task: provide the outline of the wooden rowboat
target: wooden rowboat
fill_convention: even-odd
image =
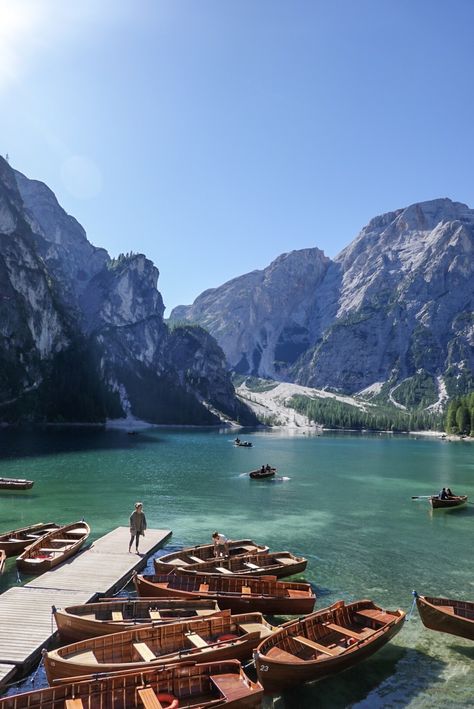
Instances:
[[[340,601],[325,609],[316,612],[304,618],[291,623],[286,623],[279,632],[262,641],[254,653],[254,659],[259,680],[267,692],[279,692],[302,682],[312,681],[341,672],[370,656],[382,647],[401,630],[405,614],[402,610],[392,611],[383,610],[369,600],[362,600],[348,604]]]
[[[208,598],[216,600],[221,608],[230,608],[234,614],[249,611],[259,611],[264,614],[277,615],[300,615],[312,612],[316,600],[316,596],[308,583],[302,583],[279,581],[273,576],[264,576],[255,578],[239,576],[222,576],[198,574],[171,574],[167,575],[146,576],[134,575],[134,583],[140,597]]]
[[[176,573],[199,573],[223,575],[257,576],[268,575],[279,577],[284,577],[303,572],[308,562],[304,557],[296,556],[288,551],[258,554],[254,554],[228,559],[218,559],[208,562],[176,569]],[[155,566],[155,570],[159,574],[159,569]]]
[[[146,624],[152,624],[156,625],[218,614],[220,610],[216,602],[211,600],[179,600],[158,598],[154,599],[139,600],[122,598],[109,600],[57,609],[53,605],[53,612],[61,640],[68,643],[88,638],[122,631]]]
[[[197,564],[204,563],[208,561],[212,561],[215,557],[215,548],[214,544],[206,544],[197,546],[184,548],[178,551],[167,554],[159,557],[154,560],[156,573],[168,573],[179,567],[195,566]],[[233,557],[255,553],[262,553],[268,551],[268,546],[258,544],[251,540],[246,539],[244,540],[228,540],[229,555]]]
[[[260,469],[249,472],[249,477],[253,479],[261,479],[274,477],[276,473],[277,469],[273,467],[268,468]]]
[[[179,706],[180,709],[225,707],[229,709],[260,709],[262,700],[263,690],[260,684],[251,681],[244,673],[239,662],[235,660],[202,664],[175,665],[168,668],[150,669],[91,678],[86,677],[72,683],[58,683],[51,687],[0,698],[0,709],[156,709],[160,706],[169,708]]]
[[[220,615],[158,626],[145,626],[122,632],[88,639],[64,646],[44,654],[44,665],[49,684],[58,679],[107,672],[147,669],[154,666],[193,661],[206,662],[248,658],[263,638],[273,634],[278,628],[266,622],[260,613],[251,613],[233,616],[227,611],[222,611]]]
[[[0,550],[3,549],[6,553],[7,557],[14,556],[21,553],[25,548],[35,542],[41,537],[50,532],[59,529],[59,525],[52,523],[39,523],[25,527],[13,530],[0,534]]]
[[[23,479],[12,478],[0,477],[0,489],[9,489],[14,490],[29,489],[33,487],[34,481]]]
[[[40,574],[60,564],[78,552],[90,534],[90,526],[82,521],[60,527],[40,538],[25,550],[16,560],[18,569],[27,574]]]
[[[472,640],[474,640],[474,602],[432,597],[421,596],[415,593],[418,610],[423,623],[427,628],[438,631],[447,633]]]
[[[433,509],[446,509],[463,506],[468,500],[468,496],[455,496],[448,498],[444,499],[440,499],[439,496],[431,496],[429,499],[430,504]]]

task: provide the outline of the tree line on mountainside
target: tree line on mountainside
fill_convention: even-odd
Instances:
[[[290,401],[290,406],[307,417],[312,421],[328,428],[338,429],[390,431],[396,432],[430,430],[443,430],[443,420],[440,414],[428,412],[421,410],[408,411],[378,407],[374,411],[364,410],[356,406],[345,403],[332,398],[321,398],[315,399],[295,394]]]
[[[445,429],[448,434],[468,435],[474,438],[474,391],[465,396],[453,399],[448,406],[445,422]]]

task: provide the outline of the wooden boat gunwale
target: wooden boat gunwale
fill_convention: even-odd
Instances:
[[[171,663],[204,662],[232,659],[247,659],[260,642],[262,629],[266,636],[278,630],[264,619],[261,613],[246,613],[232,616],[228,610],[214,616],[156,626],[148,625],[112,634],[99,636],[71,643],[44,654],[45,671],[50,684],[57,678],[101,673],[163,666]]]
[[[57,529],[61,526],[51,522],[52,523],[38,523],[6,532],[0,534],[0,548],[5,550],[7,557],[13,556],[19,553],[38,540],[40,536],[44,536],[47,532],[40,534],[41,530]],[[29,532],[30,538],[27,537]],[[25,538],[21,538],[24,534]]]
[[[216,602],[211,600],[195,599],[180,599],[154,598],[139,599],[117,598],[104,600],[92,603],[80,604],[59,609],[53,607],[53,613],[61,640],[70,643],[88,638],[122,631],[147,625],[156,625],[201,617],[210,617],[221,612]],[[169,617],[161,615],[167,611],[189,611],[189,615]],[[144,615],[137,618],[137,614],[148,611],[148,619]],[[113,613],[118,613],[122,618],[113,619]],[[97,618],[97,614],[102,615],[103,619]],[[191,611],[195,611],[194,617]],[[153,617],[150,612],[154,613]]]
[[[34,481],[25,479],[12,478],[6,477],[0,477],[0,489],[30,489],[34,486]]]
[[[468,639],[474,640],[474,602],[439,597],[423,596],[414,592],[420,617],[424,625],[429,629],[454,635]],[[459,614],[459,610],[470,613],[471,618]],[[453,608],[452,612],[447,608]]]
[[[244,555],[228,559],[216,559],[204,563],[175,568],[175,573],[182,574],[190,574],[203,573],[207,575],[215,575],[219,576],[226,573],[217,569],[226,569],[228,575],[241,576],[257,576],[270,575],[282,578],[304,572],[308,560],[301,556],[297,556],[287,551],[279,552],[267,552]],[[159,565],[155,565],[155,570],[159,574]],[[289,560],[285,563],[282,559]],[[248,566],[242,569],[241,566]],[[232,567],[237,567],[235,571]]]
[[[220,576],[200,574],[176,574],[145,576],[136,574],[132,579],[140,597],[153,596],[192,598],[214,598],[221,608],[228,608],[237,613],[253,610],[272,615],[300,615],[312,612],[316,599],[310,584],[302,582],[280,581],[274,576]]]
[[[264,690],[258,682],[254,682],[247,677],[239,661],[231,659],[224,661],[197,664],[185,663],[158,668],[150,668],[123,672],[105,673],[99,677],[80,676],[71,681],[55,680],[50,688],[35,689],[25,693],[0,698],[0,709],[64,709],[67,700],[77,700],[79,706],[112,706],[116,709],[143,709],[144,705],[139,693],[143,688],[152,689],[156,696],[164,692],[178,698],[180,707],[199,707],[203,709],[216,706],[228,706],[234,709],[259,709]]]
[[[348,604],[339,601],[329,607],[317,611],[301,619],[286,623],[272,636],[263,640],[254,652],[254,659],[259,680],[267,692],[279,692],[289,688],[297,683],[321,679],[349,668],[376,652],[401,630],[405,616],[403,610],[391,611],[382,609],[369,600],[365,599]],[[357,613],[361,613],[357,620],[360,624],[359,631],[354,630]],[[390,621],[384,622],[384,616],[391,617]]]
[[[450,509],[462,506],[467,503],[468,499],[468,495],[460,495],[444,499],[439,498],[436,494],[428,498],[432,509]]]
[[[191,547],[186,547],[182,549],[159,557],[155,557],[154,562],[157,573],[167,573],[175,570],[179,566],[186,566],[201,563],[206,563],[216,558],[214,554],[215,549],[214,544],[204,544]],[[266,553],[270,550],[268,546],[255,543],[253,540],[245,539],[240,540],[229,540],[228,542],[230,557],[235,558],[252,553]],[[245,550],[236,554],[234,550],[243,548]],[[190,561],[185,561],[186,557],[192,560]],[[202,558],[202,562],[197,560]],[[190,558],[195,556],[195,559]]]
[[[80,521],[61,526],[61,527],[41,537],[25,549],[17,558],[16,563],[19,570],[29,574],[39,574],[57,566],[77,553],[84,544],[90,533],[90,527],[85,521]],[[81,536],[76,536],[76,538],[64,539],[64,535],[74,533],[74,529],[77,529],[76,535],[82,532]],[[45,546],[59,542],[63,542],[62,547],[53,547]]]

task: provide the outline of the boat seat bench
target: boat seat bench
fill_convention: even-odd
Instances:
[[[234,575],[232,571],[224,567],[219,566],[215,566],[216,570],[225,575]]]
[[[204,583],[199,585],[199,592],[206,593],[209,591],[209,585]]]
[[[112,611],[112,620],[115,621],[123,621],[123,615],[121,611]]]
[[[204,561],[204,560],[198,557],[190,555],[188,555],[188,558],[192,560],[193,562],[198,563],[203,563]]]
[[[147,687],[138,690],[138,694],[141,701],[143,705],[146,709],[163,709],[163,705],[162,705],[152,687]]]
[[[259,570],[261,567],[257,565],[250,562],[244,562],[244,566],[248,567],[250,569],[255,570]]]
[[[374,609],[363,609],[359,610],[355,613],[355,617],[359,616],[363,622],[367,619],[374,620],[384,624],[388,623],[394,620],[394,616],[389,614],[382,611],[378,611]]]
[[[74,698],[70,699],[66,699],[65,704],[65,709],[84,709],[84,705],[81,699],[79,698]]]
[[[142,659],[146,662],[149,662],[157,658],[156,656],[146,643],[133,643],[133,646]]]
[[[299,662],[303,662],[305,661],[293,654],[274,646],[266,653],[269,657],[277,661],[288,662],[292,663]]]
[[[365,633],[361,634],[361,633],[354,631],[342,626],[332,623],[325,623],[324,626],[329,629],[348,637],[353,637],[359,640],[365,639],[368,635]]]
[[[149,611],[149,615],[152,620],[161,620],[162,618],[160,611],[150,609]]]
[[[209,646],[208,642],[201,637],[201,636],[196,633],[191,632],[186,634],[187,639],[198,649],[204,648]]]
[[[251,594],[251,588],[247,586],[242,586],[241,591],[242,594]]]
[[[259,632],[261,640],[262,639],[272,635],[273,631],[266,626],[260,623],[248,622],[250,623],[239,623],[239,627],[247,633]]]
[[[344,649],[339,647],[329,648],[321,644],[311,640],[303,636],[292,636],[294,640],[298,641],[301,644],[306,646],[310,648],[331,656],[336,656],[340,654]]]

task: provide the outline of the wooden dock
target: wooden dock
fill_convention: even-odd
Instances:
[[[11,588],[0,595],[0,688],[12,680],[17,675],[26,674],[39,659],[41,650],[49,643],[56,630],[51,610],[52,604],[59,608],[88,602],[100,594],[111,595],[121,589],[134,571],[142,569],[146,564],[149,556],[171,536],[171,530],[148,529],[140,541],[140,555],[128,553],[129,527],[119,527],[92,543],[90,547],[58,567],[39,576],[22,587]]]

